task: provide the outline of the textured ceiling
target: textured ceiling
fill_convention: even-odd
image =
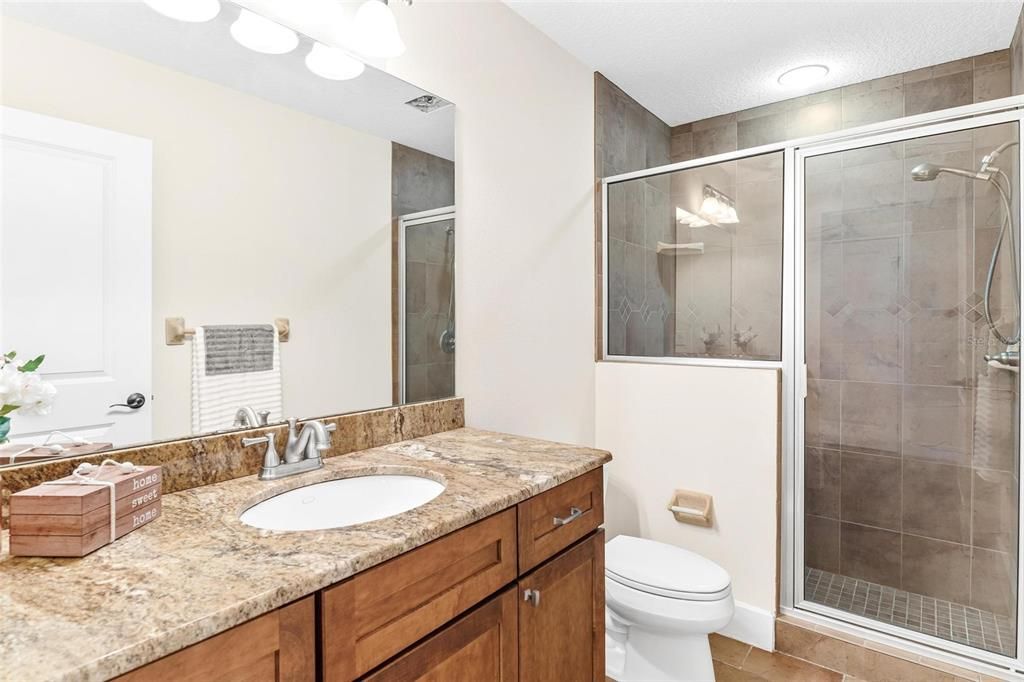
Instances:
[[[602,73],[670,125],[674,125],[1004,48],[1009,45],[1021,6],[1021,0],[958,2],[868,2],[864,1],[786,2],[674,2],[566,0],[556,1],[506,0],[506,4],[587,65]],[[807,90],[785,90],[776,83],[779,73],[808,62],[829,65],[830,76]]]

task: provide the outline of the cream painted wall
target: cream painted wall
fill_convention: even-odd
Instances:
[[[721,564],[732,576],[735,600],[771,613],[776,609],[779,400],[779,375],[776,369],[743,369],[607,362],[596,365],[596,446],[612,451],[616,459],[607,467],[606,512],[608,535],[630,534],[674,544],[697,552]],[[676,488],[706,492],[714,497],[714,525],[710,529],[677,522],[666,507]]]
[[[594,256],[593,251],[593,73],[500,2],[442,2],[419,0],[411,7],[393,3],[408,52],[386,66],[390,72],[456,102],[457,306],[457,393],[465,397],[469,425],[577,443],[592,443],[594,426],[593,375]]]
[[[163,342],[163,318],[184,315],[187,324],[269,322],[275,317],[290,317],[293,338],[282,346],[285,412],[306,417],[391,404],[390,309],[390,142],[198,79],[5,17],[2,27],[2,104],[151,139],[154,145],[153,244],[154,266],[154,438],[182,436],[190,431],[190,347],[167,347]]]

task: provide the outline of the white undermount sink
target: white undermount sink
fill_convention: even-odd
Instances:
[[[317,530],[345,527],[385,518],[414,509],[436,498],[446,488],[443,484],[425,477],[398,474],[394,475],[371,475],[325,481],[291,490],[258,503],[243,512],[239,518],[244,524],[263,529],[285,531]]]

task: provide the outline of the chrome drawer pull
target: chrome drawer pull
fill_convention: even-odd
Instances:
[[[576,520],[582,516],[583,512],[582,510],[576,507],[570,507],[570,514],[565,517],[553,517],[553,524],[556,526],[561,526],[566,525]]]
[[[535,607],[539,607],[540,599],[541,595],[539,590],[531,589],[526,589],[523,594],[524,601],[531,603]]]

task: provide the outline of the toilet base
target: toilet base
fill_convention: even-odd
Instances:
[[[607,632],[606,637],[606,659],[607,675],[618,682],[714,682],[714,672],[708,636],[704,634],[653,633],[631,626],[627,638],[616,632]]]

